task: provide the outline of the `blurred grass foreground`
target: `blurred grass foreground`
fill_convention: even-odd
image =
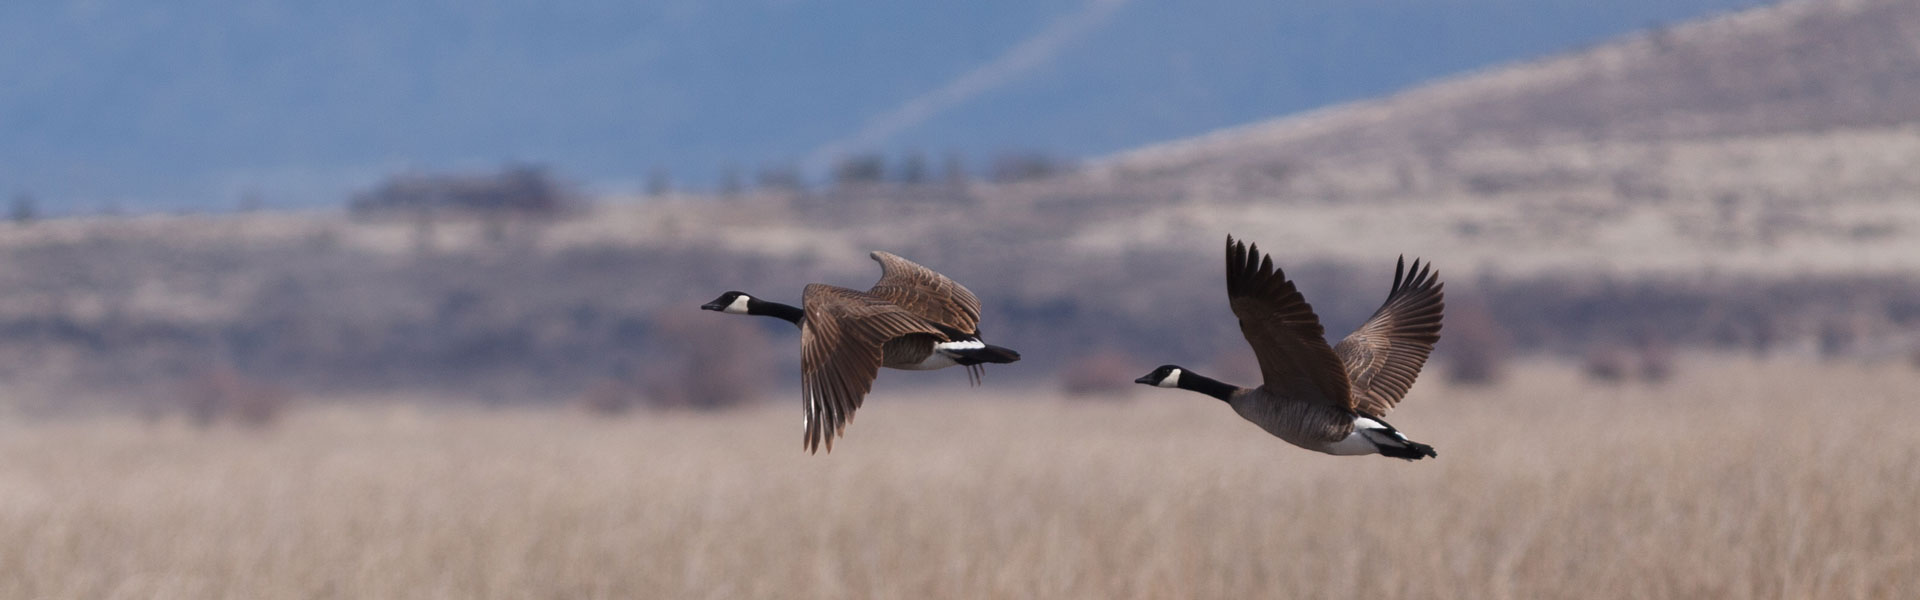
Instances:
[[[1895,598],[1920,587],[1920,515],[1911,506],[1920,489],[1920,407],[1903,391],[1920,384],[1913,369],[1704,359],[1663,384],[1594,385],[1570,367],[1525,363],[1495,388],[1422,382],[1394,421],[1437,445],[1439,459],[1420,463],[1304,453],[1268,437],[1210,400],[1166,391],[1116,403],[1069,402],[1043,390],[951,391],[925,401],[907,400],[888,379],[831,457],[800,453],[797,411],[783,403],[713,416],[681,411],[618,421],[523,408],[477,410],[353,399],[293,414],[272,434],[119,417],[0,427],[0,598],[677,598],[1286,597],[1537,598],[1565,597]]]

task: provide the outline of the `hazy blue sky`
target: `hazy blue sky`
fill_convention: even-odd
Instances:
[[[529,0],[374,2],[74,0],[0,4],[0,193],[30,193],[54,210],[228,208],[244,190],[258,190],[273,205],[328,205],[387,173],[404,169],[486,168],[510,160],[538,162],[604,190],[636,185],[648,168],[664,168],[683,184],[706,187],[725,165],[825,164],[844,152],[959,152],[977,165],[996,153],[1021,149],[1085,157],[1386,92],[1461,71],[1570,49],[1647,26],[1759,3],[1753,0],[1232,0],[1204,3],[1163,0],[984,0],[966,3],[864,0],[536,2]]]

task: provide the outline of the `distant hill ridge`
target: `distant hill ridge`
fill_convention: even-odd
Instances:
[[[1634,140],[1736,136],[1888,126],[1920,121],[1920,3],[1897,0],[1798,0],[1636,34],[1582,51],[1454,77],[1378,99],[1352,103],[1144,147],[1096,161],[1101,167],[1161,173],[1206,163],[1236,162],[1236,156],[1299,152],[1322,156],[1390,149],[1405,150],[1488,138],[1521,143],[1555,138]]]

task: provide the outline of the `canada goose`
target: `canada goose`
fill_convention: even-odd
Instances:
[[[1411,460],[1436,456],[1433,447],[1411,441],[1381,418],[1408,392],[1439,336],[1443,307],[1442,286],[1436,274],[1416,260],[1410,269],[1401,257],[1392,287],[1384,304],[1354,332],[1330,349],[1313,309],[1271,259],[1228,236],[1226,257],[1228,297],[1243,333],[1255,352],[1264,383],[1256,388],[1241,388],[1208,378],[1176,365],[1163,365],[1135,383],[1195,391],[1226,401],[1237,413],[1277,437],[1302,448],[1335,455],[1379,454]]]
[[[830,453],[834,437],[841,435],[870,389],[880,366],[906,370],[932,370],[958,365],[966,367],[971,382],[978,385],[985,363],[1011,363],[1020,359],[1019,352],[982,342],[979,333],[980,302],[969,290],[939,273],[891,253],[875,251],[869,255],[882,266],[881,279],[866,292],[822,284],[809,284],[803,288],[802,308],[760,299],[731,290],[701,308],[728,313],[776,317],[797,325],[801,329],[803,398],[805,402],[804,448],[812,454],[823,442]]]

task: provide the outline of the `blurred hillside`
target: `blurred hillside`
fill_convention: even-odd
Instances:
[[[1111,162],[1121,170],[1179,176],[1193,170],[1251,164],[1281,154],[1350,158],[1398,152],[1433,152],[1463,145],[1543,146],[1551,144],[1671,141],[1736,137],[1739,144],[1755,138],[1852,129],[1899,127],[1920,120],[1920,107],[1907,100],[1920,92],[1920,37],[1916,37],[1920,6],[1892,0],[1799,0],[1707,20],[1652,29],[1595,48],[1470,75],[1378,99],[1226,130],[1198,138],[1151,146],[1122,154]]]
[[[1103,160],[1082,181],[1142,196],[1183,200],[1162,209],[1207,223],[1257,223],[1321,252],[1373,252],[1386,239],[1444,248],[1455,258],[1537,271],[1568,268],[1691,273],[1712,269],[1759,273],[1912,270],[1918,251],[1904,231],[1912,222],[1920,147],[1920,27],[1920,4],[1883,0],[1812,1],[1785,3],[1724,18],[1654,30],[1591,50],[1460,78],[1384,98],[1145,148]],[[1134,230],[1122,225],[1108,236],[1138,239],[1159,219],[1142,219]],[[1314,232],[1328,219],[1354,223],[1332,238]]]
[[[675,194],[664,186],[646,198],[607,197],[553,214],[424,211],[352,216],[331,212],[80,218],[16,224],[0,234],[0,375],[8,380],[131,386],[225,368],[288,386],[342,389],[406,386],[451,389],[497,399],[573,394],[608,380],[644,393],[731,358],[702,345],[701,328],[744,327],[717,336],[736,348],[757,339],[785,349],[797,343],[791,326],[700,312],[696,306],[731,288],[793,303],[808,281],[865,288],[879,273],[865,252],[885,248],[942,271],[971,287],[986,303],[985,335],[1027,356],[988,379],[1039,381],[1086,353],[1213,367],[1245,379],[1244,346],[1220,292],[1221,243],[1228,232],[1261,244],[1295,277],[1334,335],[1342,335],[1378,306],[1400,253],[1433,260],[1449,285],[1449,324],[1435,358],[1443,365],[1470,355],[1521,353],[1581,357],[1609,348],[1707,350],[1864,360],[1907,359],[1920,325],[1920,127],[1920,36],[1920,6],[1898,1],[1800,1],[1632,36],[1589,50],[1450,80],[1385,98],[1149,147],[1078,167],[1055,165],[993,180],[898,175],[901,165],[885,161],[818,188],[771,180],[712,196]],[[959,383],[957,372],[901,377],[902,383]],[[793,369],[793,355],[778,350],[761,357],[770,370]]]

